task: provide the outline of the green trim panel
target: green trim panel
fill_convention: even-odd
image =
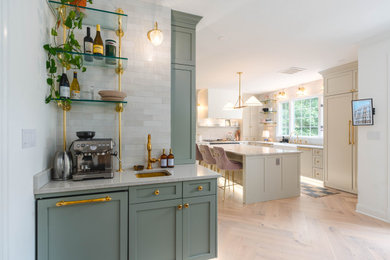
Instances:
[[[195,58],[196,60],[195,51],[195,45],[196,41],[195,36],[195,29],[190,29],[176,26],[172,26],[172,37],[171,41],[172,55],[171,62],[175,64],[190,65],[195,66]]]
[[[217,180],[215,179],[204,179],[206,180],[201,180],[189,181],[183,182],[183,196],[184,198],[189,197],[201,196],[210,195],[214,195],[216,194]],[[201,187],[201,190],[199,190],[199,187]]]
[[[182,198],[182,182],[174,182],[172,183],[157,184],[134,186],[129,188],[129,203],[132,204],[138,203],[149,202],[164,200]],[[157,195],[154,193],[158,190],[159,194]]]
[[[195,104],[196,100],[195,93],[195,68],[192,66],[176,65],[172,65],[171,90],[171,144],[175,157],[175,164],[191,164],[195,163],[195,145],[196,123],[196,118]]]
[[[114,193],[96,194],[48,199],[37,200],[37,260],[83,260],[87,259],[102,260],[128,260],[128,192],[112,192]],[[60,201],[74,201],[94,199],[107,197],[111,197],[112,201],[86,203],[57,207],[56,203]]]
[[[182,199],[177,199],[175,200],[170,200],[130,205],[130,214],[129,218],[130,228],[129,232],[130,240],[129,252],[131,260],[152,260],[156,259],[161,260],[181,260],[183,247],[182,243],[183,239],[182,227],[183,225],[183,217],[182,210],[178,209],[178,205],[182,205]]]
[[[217,230],[216,207],[216,195],[207,196],[187,198],[182,201],[189,204],[189,207],[183,210],[183,260],[201,260],[215,258],[217,250],[216,240]]]

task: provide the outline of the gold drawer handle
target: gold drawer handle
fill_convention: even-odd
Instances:
[[[198,186],[198,191],[202,191],[203,190],[203,186]]]
[[[178,205],[178,210],[182,210],[183,206],[184,205],[179,204],[181,205]]]
[[[187,203],[185,204],[184,205],[185,208],[189,208],[189,204]]]
[[[154,192],[154,193],[157,197],[160,193],[160,192],[157,188]]]
[[[318,159],[316,162],[319,163]]]
[[[100,202],[104,202],[111,201],[112,199],[112,198],[108,196],[104,198],[92,199],[85,200],[73,201],[60,201],[56,203],[56,205],[57,207],[73,205],[78,204],[91,203]]]

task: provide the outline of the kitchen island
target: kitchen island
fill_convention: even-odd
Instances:
[[[225,150],[229,158],[233,160],[243,162],[242,184],[243,188],[243,203],[247,204],[265,201],[300,196],[300,156],[301,152],[295,149],[282,149],[278,148],[257,146],[241,144],[227,144],[222,146]],[[218,145],[213,146],[218,148]]]

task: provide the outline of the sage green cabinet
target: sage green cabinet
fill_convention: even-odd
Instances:
[[[171,143],[173,151],[175,155],[175,164],[184,164],[195,163],[196,114],[195,107],[196,98],[195,87],[195,68],[192,66],[179,65],[173,64],[171,74],[172,72],[171,81],[172,79],[171,96]]]
[[[196,24],[200,21],[201,17],[194,15],[172,10],[171,23],[171,61],[172,59],[171,72],[171,146],[175,156],[175,164],[186,164],[195,163],[196,109],[195,82],[196,46]]]
[[[85,260],[89,259],[98,260],[128,260],[128,192],[113,192],[111,193],[106,193],[78,196],[74,196],[44,199],[37,200],[37,260]],[[74,204],[61,206],[57,204],[59,202],[69,202]]]
[[[137,204],[130,205],[130,217],[129,215],[130,227],[129,233],[130,239],[130,244],[129,251],[131,260],[150,260],[154,259],[165,260],[178,260],[182,259],[182,228],[183,218],[182,211],[177,207],[182,204],[182,199],[177,199],[175,200],[170,200]]]
[[[216,209],[216,195],[209,196],[205,196],[189,198],[184,199],[184,205],[188,204],[188,208],[184,208],[183,213],[183,260],[191,260],[210,259],[216,257],[216,226],[217,221],[216,216],[217,216]]]

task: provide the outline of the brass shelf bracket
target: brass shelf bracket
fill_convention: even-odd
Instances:
[[[115,111],[118,112],[118,145],[119,167],[118,172],[123,172],[122,163],[122,128],[121,130],[122,120],[123,104],[117,104]],[[117,35],[119,39],[118,48],[118,55],[119,59],[121,57],[122,45],[122,38],[124,35],[124,33],[122,29],[122,18],[119,14],[118,19],[118,28],[116,31],[116,35]],[[121,77],[123,73],[123,69],[122,62],[121,59],[118,63],[118,67],[114,70],[118,76],[118,91],[121,91]],[[119,7],[116,11],[117,13],[124,14],[124,11],[120,8]]]

